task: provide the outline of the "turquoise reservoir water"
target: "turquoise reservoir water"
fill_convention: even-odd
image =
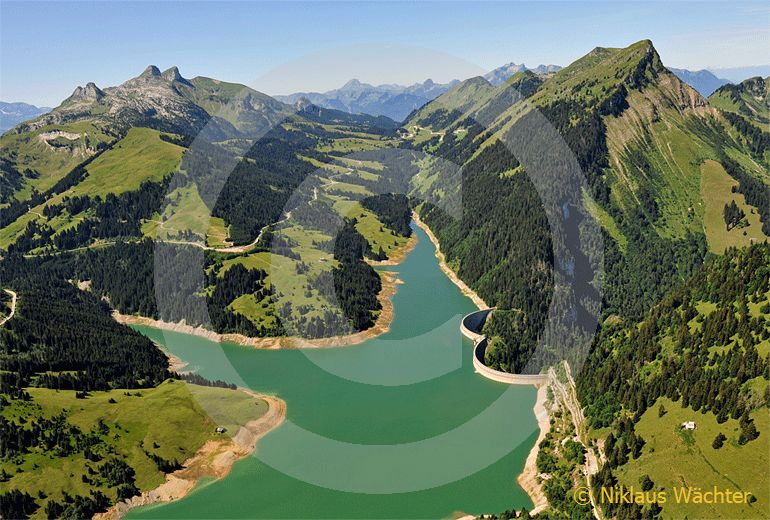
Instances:
[[[204,482],[183,500],[131,510],[129,518],[445,518],[459,512],[480,514],[533,505],[515,481],[537,436],[537,424],[532,410],[536,396],[535,387],[503,385],[474,374],[471,359],[471,346],[459,333],[459,317],[476,308],[440,270],[432,243],[418,227],[418,244],[401,265],[392,268],[403,282],[394,297],[395,318],[388,333],[354,347],[304,350],[257,350],[232,344],[217,344],[198,337],[139,326],[134,327],[189,363],[189,368],[210,379],[223,379],[283,398],[287,404],[287,421],[258,442],[256,454],[238,462],[226,479]]]

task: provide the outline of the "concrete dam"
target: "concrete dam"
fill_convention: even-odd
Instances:
[[[484,357],[488,342],[488,337],[481,332],[488,317],[493,312],[495,308],[488,308],[469,313],[461,319],[460,329],[462,334],[473,342],[473,364],[476,372],[489,379],[502,383],[522,385],[532,385],[539,386],[548,382],[548,374],[517,374],[504,372],[490,368],[484,364]]]

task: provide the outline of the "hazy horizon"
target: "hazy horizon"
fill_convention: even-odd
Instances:
[[[382,3],[218,3],[214,5],[205,2],[149,4],[141,3],[28,2],[2,1],[0,61],[3,72],[0,82],[0,100],[55,107],[77,87],[91,81],[102,87],[113,86],[139,74],[150,63],[164,69],[176,64],[185,77],[204,76],[246,84],[273,96],[299,92],[322,92],[338,88],[352,78],[376,85],[384,83],[411,84],[431,79],[438,83],[480,75],[509,62],[566,66],[595,47],[623,47],[643,39],[652,39],[666,66],[716,72],[729,69],[765,67],[770,40],[766,2],[706,3],[693,10],[690,3],[523,2],[467,4],[463,2],[399,4],[397,9]]]

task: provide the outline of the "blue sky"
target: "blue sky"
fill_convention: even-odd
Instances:
[[[512,61],[533,66],[543,62],[566,65],[597,46],[623,46],[650,37],[667,65],[692,69],[763,65],[770,63],[770,9],[767,2],[498,2],[482,3],[448,2],[397,3],[297,2],[158,2],[16,2],[0,0],[0,99],[55,106],[77,86],[93,80],[101,87],[114,85],[140,73],[150,62],[163,69],[176,64],[186,78],[201,75],[245,83],[273,95],[302,90],[329,90],[353,77],[373,83],[461,79]]]

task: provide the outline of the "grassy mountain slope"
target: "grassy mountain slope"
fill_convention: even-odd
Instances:
[[[284,214],[289,199],[309,174],[318,173],[313,195],[338,218],[357,218],[353,232],[368,243],[367,256],[381,261],[405,243],[408,236],[391,231],[374,212],[361,208],[362,199],[372,194],[383,168],[378,159],[337,161],[336,156],[395,147],[394,122],[388,118],[353,114],[320,108],[304,102],[291,107],[244,86],[201,77],[187,80],[174,68],[161,72],[151,65],[139,76],[104,91],[92,84],[79,88],[51,113],[19,127],[6,136],[3,193],[7,206],[0,217],[0,245],[8,254],[33,256],[98,250],[109,266],[94,257],[86,270],[67,277],[98,278],[93,287],[123,311],[197,324],[207,321],[204,310],[186,311],[203,301],[212,313],[213,329],[261,336],[285,334],[275,315],[279,308],[303,321],[301,328],[323,336],[322,317],[334,325],[355,317],[359,329],[371,326],[378,313],[379,276],[359,258],[347,263],[333,261],[330,248],[334,238],[325,230],[310,229]],[[180,245],[180,256],[207,247],[207,284],[183,294],[188,304],[159,315],[152,287],[152,246],[144,238],[162,238]],[[50,174],[45,185],[32,186],[37,173],[21,173],[30,164],[27,155],[18,154],[27,138],[46,145],[41,137],[88,142],[88,129],[97,129],[111,140],[98,148],[69,152],[73,159]],[[329,317],[331,296],[321,293],[332,275],[358,299],[345,309],[349,315]],[[118,243],[124,256],[133,258],[129,274],[117,274],[109,249]],[[279,231],[283,234],[275,266],[263,261]],[[273,294],[272,281],[296,279],[305,284]],[[82,127],[84,133],[75,135],[60,129]],[[224,265],[247,266],[241,270],[219,269]],[[61,151],[45,149],[49,159]],[[357,294],[366,285],[373,294]],[[231,248],[219,253],[210,247]],[[215,176],[221,170],[223,187]]]
[[[33,130],[22,126],[0,137],[0,157],[12,163],[23,174],[23,183],[20,189],[7,195],[20,200],[28,199],[34,191],[43,192],[49,189],[60,179],[79,164],[105,147],[114,137],[93,121],[84,120],[58,124],[45,124]]]
[[[464,112],[484,102],[495,89],[491,84],[481,77],[475,77],[463,81],[446,92],[411,115],[407,120],[417,123],[423,122],[425,126],[440,128],[442,122],[439,115],[447,110]]]
[[[86,211],[76,214],[63,212],[53,217],[47,217],[47,210],[61,204],[66,200],[80,197],[91,198],[104,198],[109,194],[118,195],[125,192],[138,190],[143,182],[159,182],[174,171],[179,165],[184,148],[162,140],[158,131],[147,128],[131,128],[124,137],[105,151],[85,167],[85,174],[82,181],[32,207],[17,219],[0,230],[0,247],[6,248],[20,236],[31,222],[49,226],[55,233],[72,227],[85,218],[93,215],[93,211]]]
[[[705,158],[715,158],[714,145],[705,141],[693,124],[714,124],[712,119],[716,114],[700,95],[664,68],[651,42],[646,40],[622,49],[597,48],[547,81],[529,100],[554,121],[557,107],[569,106],[570,118],[589,120],[600,115],[593,132],[607,146],[606,163],[596,160],[594,165],[579,157],[593,187],[594,195],[614,219],[638,220],[640,211],[661,236],[680,238],[690,232],[702,232],[702,206],[699,193],[700,165]]]
[[[736,85],[725,85],[714,92],[709,98],[709,104],[724,111],[738,114],[765,125],[770,124],[770,78],[752,77]]]
[[[434,147],[441,140],[449,127],[458,121],[466,119],[469,114],[486,103],[493,96],[497,89],[481,77],[474,77],[461,82],[440,96],[414,112],[406,119],[404,126],[409,132],[407,139],[413,140],[418,144],[429,140]]]
[[[71,392],[42,388],[29,389],[29,399],[12,401],[3,408],[0,420],[30,431],[30,423],[54,422],[55,426],[48,425],[48,432],[61,435],[54,450],[42,442],[33,444],[0,460],[0,474],[8,476],[3,486],[31,495],[37,509],[30,515],[33,519],[66,516],[63,511],[56,513],[54,507],[69,508],[71,516],[88,517],[87,509],[68,502],[66,497],[91,497],[100,492],[107,499],[101,504],[89,504],[96,512],[134,493],[149,491],[165,482],[165,474],[189,458],[208,441],[223,443],[228,440],[225,434],[216,434],[215,427],[222,426],[233,431],[264,414],[267,408],[264,401],[232,389],[199,386],[181,381],[168,380],[159,386],[136,392],[120,389],[94,393],[85,398],[78,398]],[[106,470],[118,459],[131,468],[116,474]],[[215,402],[217,411],[212,419],[200,405],[205,402]],[[88,446],[68,446],[70,442]]]
[[[633,320],[605,327],[596,339],[591,357],[583,366],[578,381],[579,398],[586,407],[586,418],[602,440],[607,460],[595,483],[612,485],[614,473],[625,485],[638,485],[640,476],[649,475],[656,485],[662,485],[671,492],[673,486],[689,485],[708,489],[715,485],[752,492],[757,501],[735,510],[726,505],[664,504],[664,516],[715,517],[719,515],[766,518],[770,511],[767,472],[751,470],[766,466],[770,441],[767,421],[770,372],[770,246],[763,242],[740,250],[728,249],[723,256],[712,257],[680,287],[670,293],[638,322]],[[683,432],[679,424],[693,419],[698,427],[692,432]],[[711,445],[719,432],[725,436],[722,443]]]

